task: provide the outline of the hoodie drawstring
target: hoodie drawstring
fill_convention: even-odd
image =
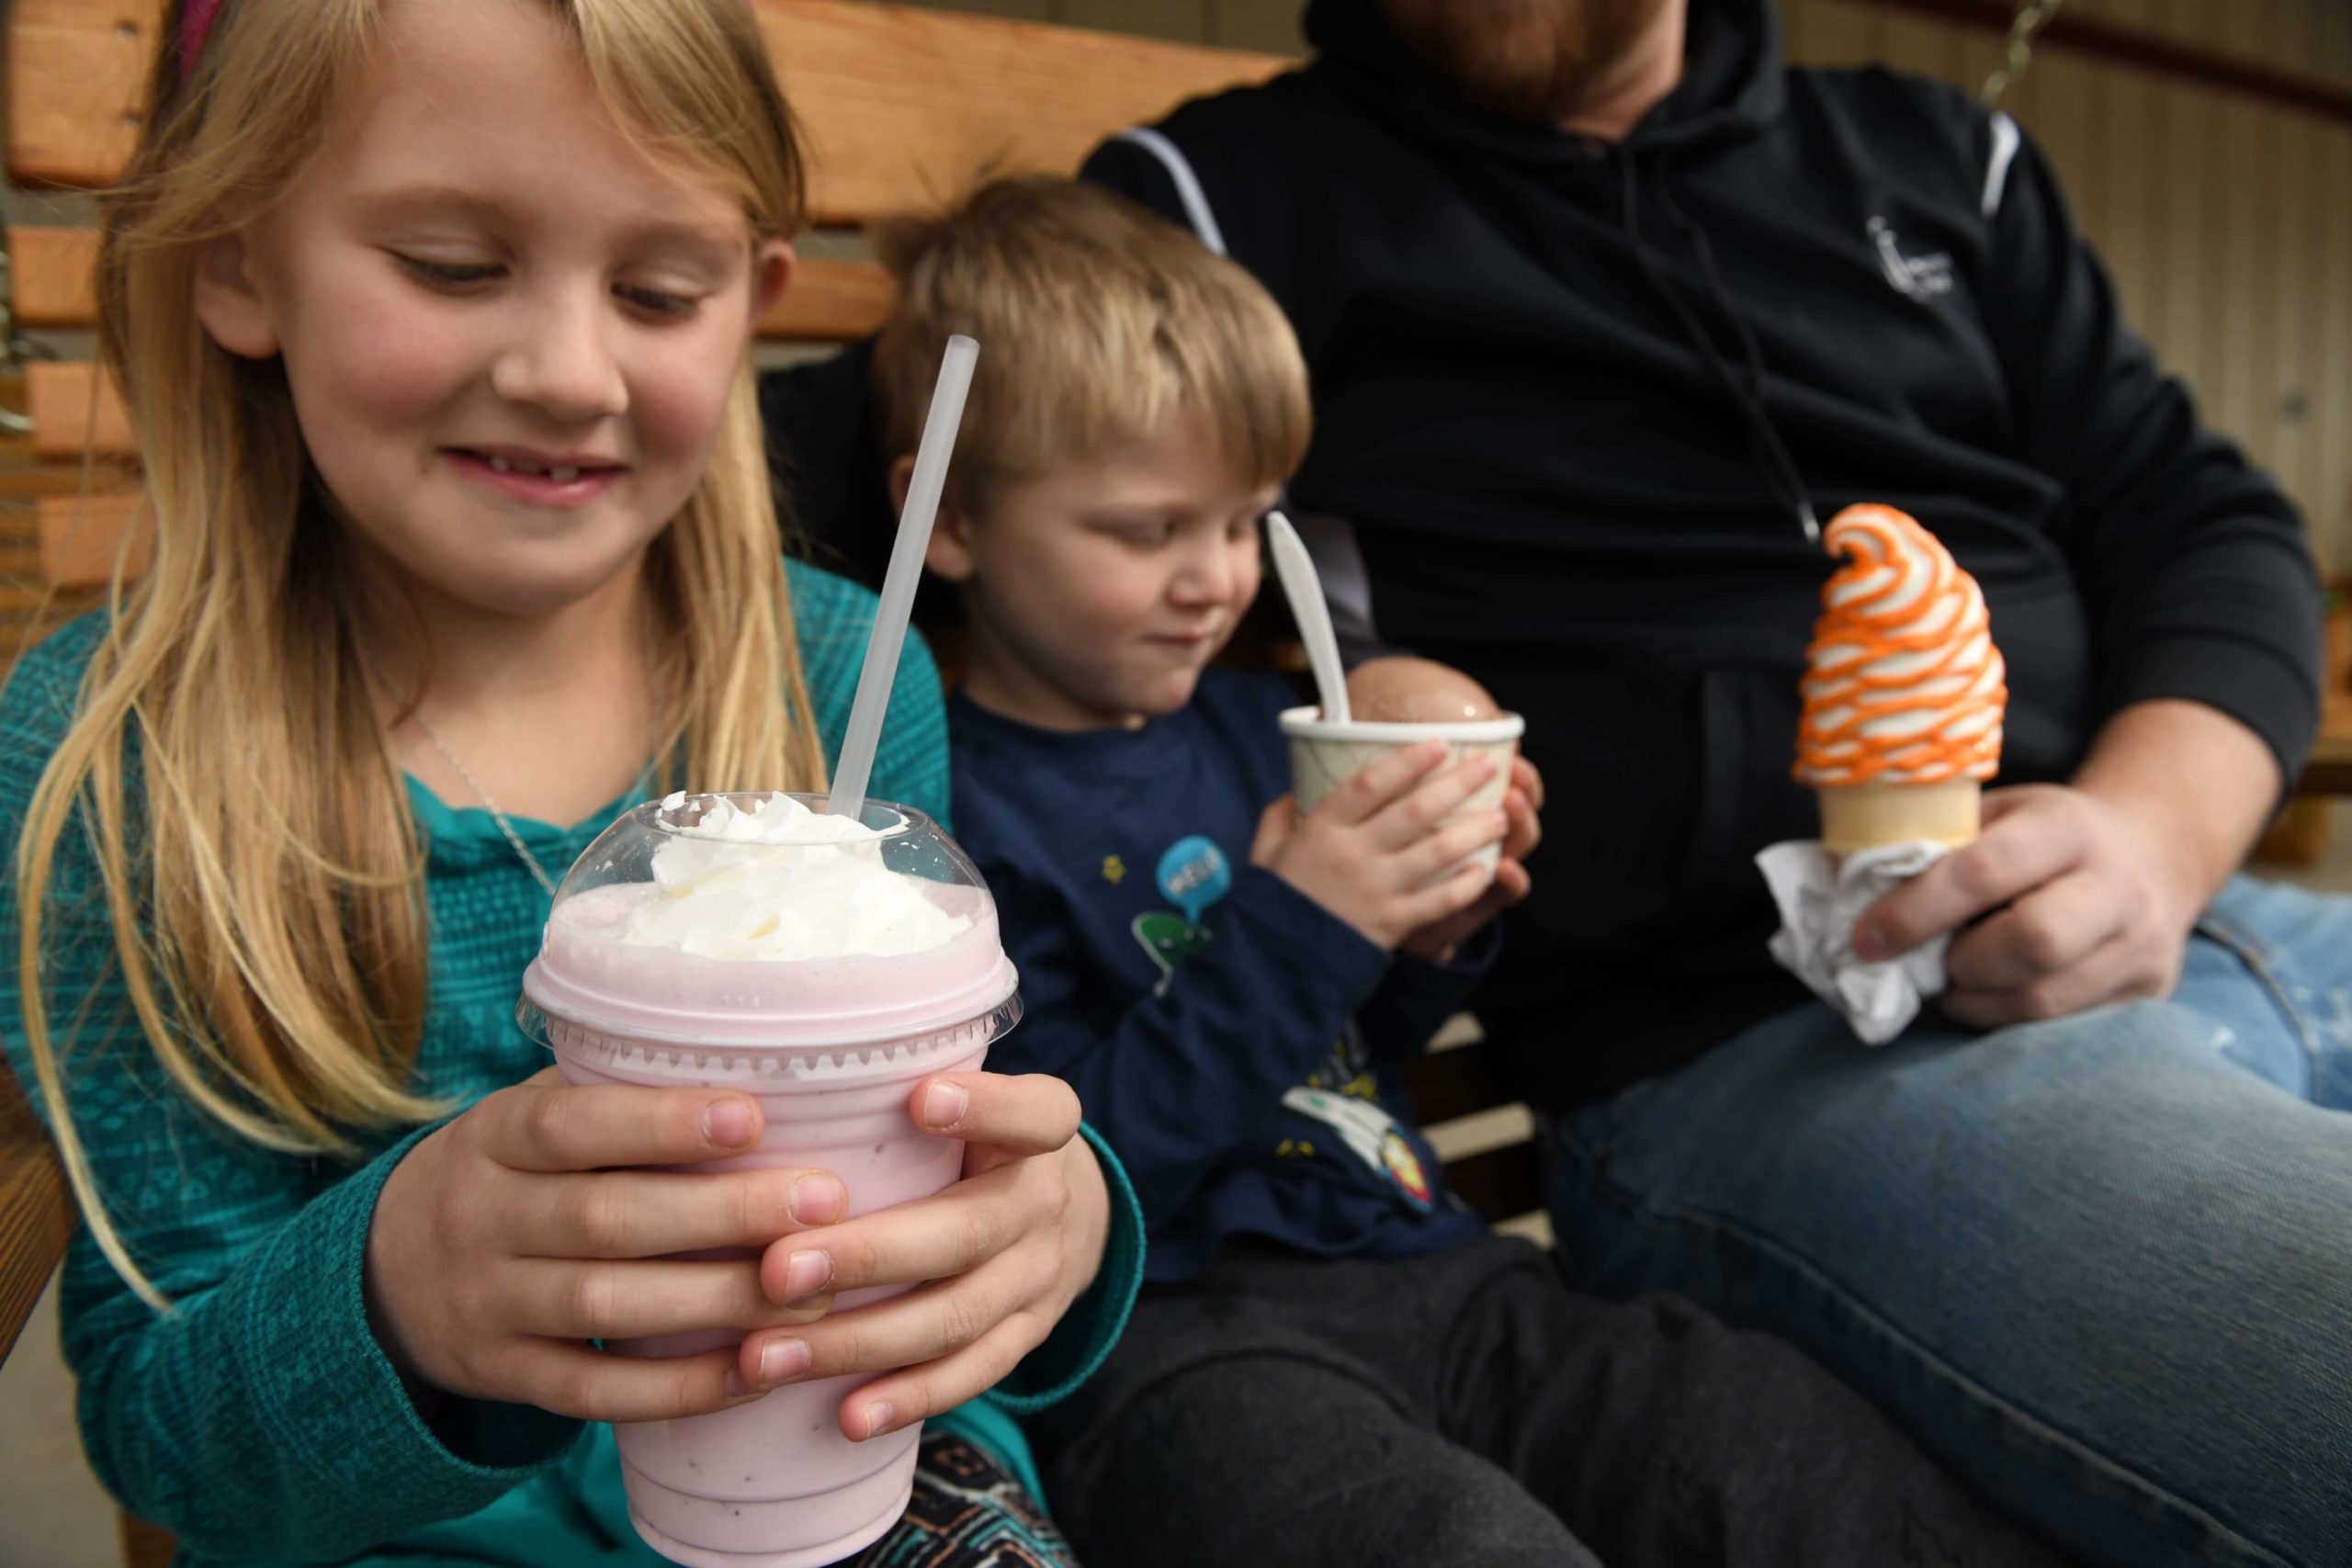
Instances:
[[[1714,262],[1708,235],[1674,201],[1664,179],[1670,153],[1660,155],[1657,173],[1659,207],[1694,249],[1713,302],[1729,321],[1745,356],[1746,384],[1726,362],[1714,339],[1679,289],[1676,288],[1641,238],[1638,228],[1639,164],[1630,148],[1620,142],[1616,150],[1623,186],[1622,220],[1626,242],[1643,273],[1749,427],[1752,455],[1773,498],[1793,515],[1810,543],[1819,544],[1819,525],[1798,467],[1763,404],[1764,363],[1759,343],[1738,311]]]

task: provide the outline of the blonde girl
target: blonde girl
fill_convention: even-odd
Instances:
[[[759,1135],[757,1103],[723,1091],[558,1088],[511,1015],[554,877],[627,803],[670,787],[819,786],[847,708],[871,596],[780,556],[746,357],[754,321],[789,282],[802,169],[788,116],[743,0],[190,0],[175,9],[137,155],[104,220],[101,344],[141,440],[148,570],[24,657],[0,700],[0,834],[15,855],[0,913],[0,1040],[51,1124],[85,1217],[65,1273],[66,1337],[92,1464],[128,1507],[173,1529],[197,1561],[639,1561],[605,1422],[711,1412],[789,1379],[875,1371],[839,1412],[853,1439],[941,1413],[1012,1376],[1031,1404],[1059,1393],[1099,1355],[1133,1294],[1135,1222],[1121,1178],[1078,1132],[1075,1099],[1052,1079],[954,1075],[917,1087],[917,1119],[970,1140],[965,1179],[933,1201],[842,1224],[842,1184],[821,1170],[694,1177],[647,1169],[741,1149]],[[903,663],[876,791],[944,812],[946,772],[936,680],[920,647]],[[999,1465],[958,1473],[1051,1552],[1017,1481],[1026,1462],[1002,1415],[968,1405],[943,1437]],[[594,1339],[720,1325],[742,1331],[741,1350],[656,1363],[604,1357]],[[912,1280],[937,1282],[864,1313],[826,1317],[837,1291]],[[662,1261],[662,1254],[762,1247],[743,1263]]]

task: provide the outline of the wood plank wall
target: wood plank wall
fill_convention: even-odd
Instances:
[[[2209,420],[2244,442],[2304,506],[2324,561],[2352,570],[2352,126],[2053,47],[2041,52],[2008,106],[2053,159],[2086,231],[2114,273],[2128,315],[2198,394]],[[2274,69],[2352,86],[2352,0],[2065,0],[2064,13]],[[1987,32],[1869,0],[1781,0],[1792,61],[1826,66],[1878,62],[1979,88],[1996,61],[2000,41]],[[1276,51],[1298,51],[1297,6],[1289,0],[930,0],[950,7]]]

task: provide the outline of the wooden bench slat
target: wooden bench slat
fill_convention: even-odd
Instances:
[[[895,284],[876,263],[859,260],[805,258],[797,265],[791,286],[760,322],[761,336],[780,341],[823,343],[848,341],[879,330],[895,297]],[[94,230],[13,225],[6,234],[19,322],[34,328],[90,328],[96,323],[96,305],[93,276],[99,238]]]
[[[0,1360],[4,1362],[63,1252],[76,1219],[63,1175],[46,1134],[6,1066],[0,1066]]]
[[[35,426],[30,439],[35,455],[44,457],[72,457],[90,451],[109,458],[136,457],[128,414],[119,399],[96,365],[86,362],[36,362],[26,368],[27,406]]]
[[[37,538],[32,533],[0,529],[0,581],[46,577],[41,568]]]
[[[39,557],[42,575],[49,584],[61,588],[96,587],[109,581],[117,555],[141,498],[137,491],[43,497],[37,502]],[[147,558],[143,537],[128,566],[128,576],[135,578],[146,570]]]
[[[763,316],[758,326],[763,338],[811,343],[837,343],[863,337],[880,329],[895,301],[896,283],[877,263],[806,257],[797,264],[790,284],[775,306]]]
[[[96,230],[36,226],[11,226],[6,233],[10,276],[18,324],[37,328],[78,328],[95,325],[96,314],[94,275],[99,239]]]
[[[1158,118],[1182,99],[1268,78],[1292,63],[1282,57],[980,16],[842,0],[757,0],[757,7],[787,96],[812,140],[812,209],[819,223],[856,223],[884,213],[937,206],[981,173],[1070,172],[1110,130]]]
[[[136,145],[139,101],[162,20],[164,0],[16,0],[8,24],[7,172],[16,186],[95,186],[115,179]]]
[[[82,488],[84,464],[78,461],[28,461],[10,464],[6,457],[0,457],[0,511],[23,512],[23,503],[43,496],[75,493]],[[29,441],[17,441],[8,445],[29,457]]]
[[[853,224],[882,213],[936,205],[983,170],[1069,172],[1109,130],[1157,118],[1180,99],[1271,76],[1291,63],[1279,56],[859,0],[753,0],[794,110],[810,130],[815,156],[811,197],[817,221]],[[161,0],[17,0],[9,30],[8,171],[17,185],[99,186],[117,177],[134,143],[139,93],[162,11]]]

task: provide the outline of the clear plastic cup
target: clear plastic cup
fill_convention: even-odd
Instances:
[[[963,1145],[919,1131],[907,1110],[913,1083],[933,1072],[978,1070],[989,1043],[1019,1020],[1015,974],[1001,949],[993,903],[971,862],[933,821],[909,807],[869,799],[860,820],[873,834],[851,844],[794,833],[750,841],[712,837],[712,828],[771,807],[769,793],[676,796],[634,807],[588,848],[560,886],[539,955],[526,974],[519,1021],[552,1050],[568,1082],[739,1088],[760,1100],[767,1124],[755,1150],[684,1171],[818,1167],[842,1179],[852,1217],[935,1193],[958,1179]],[[655,1551],[695,1568],[818,1568],[855,1552],[891,1528],[910,1498],[920,1427],[854,1444],[839,1432],[837,1405],[867,1374],[786,1386],[752,1404],[697,1417],[616,1427],[633,1522]],[[610,1353],[651,1357],[686,1355],[740,1343],[741,1334],[726,1330],[608,1343]],[[702,934],[684,898],[711,897],[719,918]],[[895,1287],[842,1294],[835,1314],[899,1293]],[[790,797],[821,813],[822,796]],[[763,897],[776,923],[762,930]]]

